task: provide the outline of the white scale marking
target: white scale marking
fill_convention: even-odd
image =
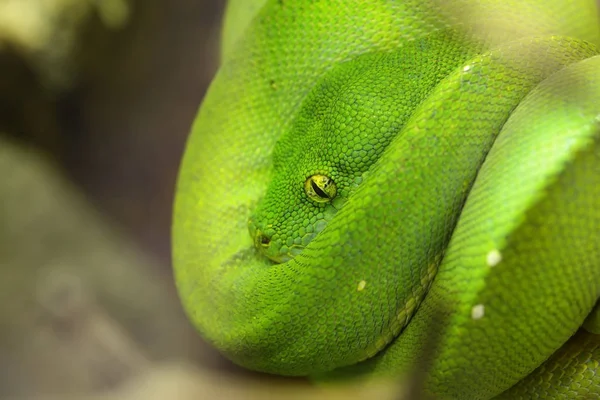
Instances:
[[[485,308],[483,304],[479,304],[477,305],[476,305],[472,308],[471,313],[472,319],[477,320],[482,319],[485,313]]]
[[[494,267],[498,265],[501,262],[502,258],[501,252],[495,249],[489,252],[486,257],[486,261],[488,266],[490,267]]]

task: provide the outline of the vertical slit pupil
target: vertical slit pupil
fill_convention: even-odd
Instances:
[[[329,198],[328,194],[323,191],[316,183],[315,181],[311,179],[311,186],[312,188],[319,197],[324,198]]]

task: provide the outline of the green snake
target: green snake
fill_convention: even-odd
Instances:
[[[177,287],[188,316],[203,336],[229,359],[249,369],[289,376],[309,376],[321,381],[390,378],[422,370],[424,391],[439,399],[600,398],[600,313],[595,306],[600,295],[600,61],[600,24],[593,0],[337,0],[231,1],[226,17],[222,65],[206,96],[189,137],[178,180],[173,225],[173,260]]]

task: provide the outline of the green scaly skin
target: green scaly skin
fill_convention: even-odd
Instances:
[[[243,31],[228,19],[224,62],[205,99],[189,139],[178,182],[173,231],[175,276],[186,311],[201,333],[230,359],[248,368],[283,375],[312,376],[322,380],[400,376],[420,367],[426,371],[424,390],[438,398],[460,399],[573,398],[600,394],[600,319],[594,307],[600,295],[600,60],[600,23],[592,0],[466,1],[265,1],[253,19],[244,16]]]

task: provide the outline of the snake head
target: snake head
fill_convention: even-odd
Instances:
[[[419,80],[413,76],[393,82],[393,87],[404,89],[391,91],[398,99],[390,95],[390,83],[385,72],[378,65],[365,63],[355,64],[350,62],[326,75],[307,96],[290,126],[278,140],[273,150],[271,182],[249,221],[249,229],[252,240],[259,253],[278,263],[289,261],[300,253],[327,225],[363,181],[366,174],[398,132],[409,114],[390,110],[408,110],[413,102],[410,87],[418,85]],[[396,70],[390,65],[389,75],[397,77]],[[380,89],[372,90],[373,86]]]

